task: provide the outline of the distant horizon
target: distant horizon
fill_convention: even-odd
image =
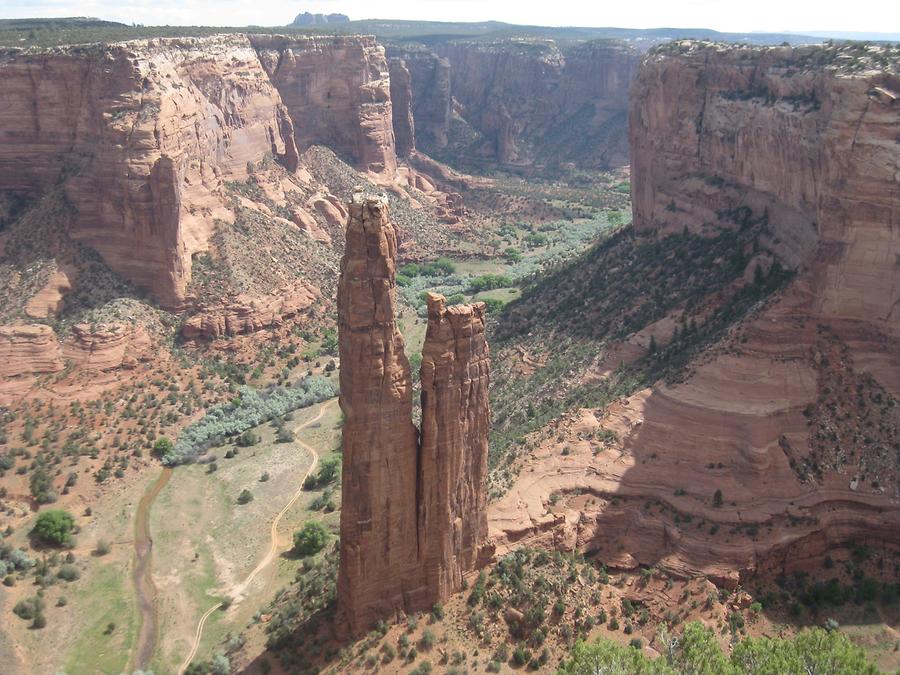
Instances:
[[[523,26],[652,30],[661,28],[711,30],[724,33],[785,33],[808,36],[859,39],[900,40],[900,3],[889,0],[875,0],[867,4],[865,13],[845,3],[803,1],[786,3],[781,0],[757,0],[752,9],[739,11],[729,4],[713,0],[685,0],[676,7],[663,0],[650,0],[625,6],[587,6],[574,0],[559,0],[551,5],[510,0],[498,0],[488,3],[478,0],[389,0],[378,5],[382,16],[368,17],[374,7],[368,0],[314,0],[307,2],[285,2],[281,0],[259,0],[250,4],[235,0],[158,0],[151,4],[133,0],[7,0],[0,12],[0,19],[93,17],[104,20],[151,26],[247,26],[274,27],[288,25],[300,13],[344,14],[354,21],[376,20],[393,21],[429,21],[449,23],[478,23],[493,21]],[[876,30],[888,26],[895,30]]]
[[[770,35],[789,35],[827,39],[837,39],[881,41],[900,41],[900,32],[804,30],[777,29],[773,30],[722,30],[701,25],[683,26],[657,25],[641,28],[619,25],[585,25],[563,24],[556,25],[544,24],[516,23],[495,19],[464,21],[453,21],[422,19],[403,19],[379,17],[375,18],[359,19],[349,18],[350,22],[367,21],[439,23],[456,24],[474,24],[497,23],[512,26],[564,29],[597,29],[651,31],[671,30],[676,31],[708,31],[725,34]],[[291,22],[274,24],[252,23],[245,24],[237,23],[161,23],[127,22],[119,19],[93,15],[13,16],[8,17],[0,15],[0,20],[46,20],[81,19],[112,22],[128,26],[138,25],[148,27],[177,27],[266,28],[290,27]],[[312,12],[312,14],[326,14],[325,12]],[[328,12],[327,14],[341,14],[341,12]]]

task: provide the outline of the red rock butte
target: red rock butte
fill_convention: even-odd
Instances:
[[[338,633],[361,633],[378,619],[426,609],[461,588],[464,576],[488,555],[485,484],[490,416],[488,393],[490,364],[484,326],[484,303],[446,308],[442,295],[428,295],[428,323],[422,362],[422,436],[412,422],[412,380],[403,340],[394,319],[397,237],[384,200],[357,195],[351,203],[338,292],[341,404],[344,413],[341,541],[337,621]]]

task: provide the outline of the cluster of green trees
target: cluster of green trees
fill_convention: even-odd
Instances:
[[[501,288],[512,287],[515,283],[512,278],[503,274],[486,274],[471,279],[469,283],[470,290],[474,293]]]
[[[398,270],[398,274],[397,281],[402,285],[410,279],[418,276],[431,277],[447,276],[456,273],[456,266],[449,258],[441,257],[435,261],[424,263],[410,263],[405,265]]]
[[[818,628],[804,631],[793,638],[747,638],[736,645],[729,657],[723,652],[712,631],[698,622],[688,623],[682,635],[676,638],[663,635],[662,640],[668,647],[661,657],[654,660],[645,656],[636,640],[628,648],[604,639],[591,644],[579,641],[574,648],[570,659],[559,668],[558,675],[590,675],[627,673],[631,675],[680,675],[684,674],[711,675],[806,675],[813,673],[836,675],[877,675],[878,669],[866,660],[863,650],[838,631],[828,631]]]
[[[275,387],[260,391],[248,386],[241,387],[237,398],[229,403],[212,408],[202,419],[186,428],[173,446],[156,449],[164,464],[172,466],[192,462],[205,450],[224,441],[228,437],[236,436],[255,426],[299,408],[308,406],[335,396],[337,392],[337,386],[332,380],[319,377],[307,377],[292,387]]]
[[[52,546],[70,546],[74,544],[74,518],[70,512],[60,509],[53,509],[40,512],[33,530],[34,536],[42,543]]]

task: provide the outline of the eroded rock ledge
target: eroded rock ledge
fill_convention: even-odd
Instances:
[[[489,354],[484,332],[484,304],[445,308],[443,296],[431,295],[422,367],[422,399],[423,417],[421,439],[412,421],[412,381],[403,339],[395,323],[394,298],[397,238],[384,201],[357,196],[351,204],[338,292],[338,317],[341,363],[341,407],[345,414],[341,528],[341,561],[338,584],[337,630],[357,634],[380,618],[426,609],[461,588],[464,574],[474,568],[481,556],[488,552],[484,483],[487,465]]]

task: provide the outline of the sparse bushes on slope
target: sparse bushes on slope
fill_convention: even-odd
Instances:
[[[723,653],[712,632],[696,621],[687,625],[683,634],[668,653],[655,660],[646,657],[636,645],[625,647],[604,639],[590,645],[580,641],[572,650],[572,658],[561,666],[557,675],[593,675],[597,673],[630,673],[638,675],[680,675],[688,673],[726,675],[746,675],[768,673],[783,675],[805,675],[809,673],[831,673],[835,675],[875,675],[879,672],[874,665],[867,663],[863,650],[841,633],[817,628],[805,631],[792,639],[770,638],[748,638],[737,644],[729,658]]]
[[[204,418],[186,428],[181,434],[171,451],[163,456],[163,462],[169,466],[192,462],[204,451],[228,437],[235,436],[263,422],[285,414],[295,409],[308,406],[337,395],[337,385],[330,379],[316,377],[306,378],[291,388],[277,387],[261,391],[246,386],[239,388],[239,396],[232,402],[212,408]]]

